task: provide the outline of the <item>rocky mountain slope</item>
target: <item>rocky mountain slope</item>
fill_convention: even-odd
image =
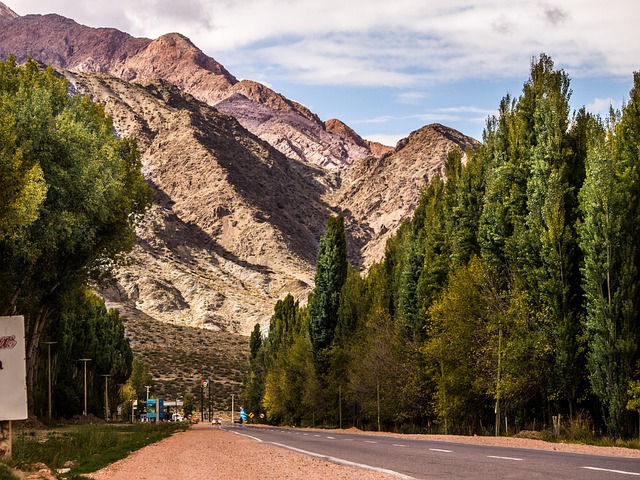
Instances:
[[[103,104],[107,113],[113,117],[117,134],[136,137],[141,150],[144,174],[154,189],[154,204],[139,231],[131,266],[121,269],[117,285],[102,294],[115,306],[121,307],[125,316],[148,316],[166,322],[248,334],[257,321],[266,327],[277,299],[290,292],[303,301],[312,286],[316,249],[328,215],[344,211],[352,262],[365,267],[382,257],[386,239],[417,205],[421,189],[431,176],[439,174],[449,149],[475,147],[476,141],[441,125],[430,125],[412,134],[393,149],[368,142],[339,120],[321,121],[313,112],[253,81],[238,81],[220,64],[205,55],[180,34],[167,34],[155,40],[137,39],[113,29],[93,29],[56,15],[18,17],[0,3],[0,58],[13,53],[20,60],[31,54],[37,60],[57,66],[78,91]]]
[[[351,243],[359,253],[359,264],[368,267],[373,262],[383,257],[386,241],[397,229],[404,218],[416,208],[419,202],[421,189],[436,175],[443,175],[444,161],[452,148],[459,148],[463,153],[463,160],[467,148],[476,149],[478,142],[454,130],[439,124],[432,124],[415,131],[408,137],[400,141],[394,151],[378,157],[369,157],[344,170],[342,178],[342,187],[333,198],[332,202],[345,212],[350,222],[356,222],[362,226],[360,236],[354,232]]]
[[[46,64],[77,72],[92,72],[107,73],[130,82],[144,83],[159,79],[171,82],[196,98],[236,117],[245,128],[262,138],[286,155],[311,164],[338,168],[370,155],[371,151],[361,138],[356,144],[326,130],[323,123],[305,107],[282,96],[264,86],[252,81],[239,81],[220,64],[206,55],[187,38],[177,33],[169,33],[156,39],[136,38],[112,28],[92,28],[81,25],[72,20],[55,14],[18,16],[0,2],[0,14],[3,24],[0,34],[0,58],[13,54],[22,62],[29,55]]]
[[[170,83],[157,81],[142,87],[105,74],[67,73],[67,77],[77,90],[104,104],[119,133],[136,136],[142,152],[145,174],[154,187],[154,204],[139,232],[133,265],[121,271],[118,288],[106,294],[114,301],[135,306],[149,315],[174,322],[245,332],[258,321],[264,321],[275,300],[289,291],[300,293],[307,290],[312,280],[310,265],[329,210],[321,198],[324,188],[318,180],[323,178],[322,171],[289,159],[247,131],[234,119],[195,99]]]

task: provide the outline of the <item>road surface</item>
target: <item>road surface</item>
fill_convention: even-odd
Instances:
[[[516,448],[491,446],[452,442],[415,439],[393,436],[339,433],[331,431],[303,430],[281,428],[226,425],[225,430],[259,441],[346,465],[356,466],[390,474],[399,478],[414,479],[458,479],[462,478],[485,479],[538,479],[543,478],[593,480],[622,479],[640,477],[640,460],[636,458],[627,458]]]

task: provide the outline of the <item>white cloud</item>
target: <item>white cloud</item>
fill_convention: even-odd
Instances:
[[[452,107],[431,109],[425,112],[408,115],[397,116],[391,115],[385,115],[352,121],[353,124],[380,124],[391,123],[410,120],[417,120],[424,123],[447,123],[463,121],[471,123],[477,123],[484,124],[489,115],[497,113],[497,111],[471,106],[463,106],[459,107]]]
[[[606,116],[612,106],[615,109],[620,109],[622,106],[622,101],[609,98],[595,98],[593,101],[586,105],[586,110],[591,113],[595,114],[599,114],[602,116]]]
[[[402,104],[413,105],[420,104],[429,97],[425,92],[417,91],[404,91],[397,93],[394,97],[397,102]]]
[[[414,92],[421,86],[463,79],[524,78],[528,74],[529,60],[542,52],[551,55],[558,67],[565,68],[571,76],[627,76],[639,68],[640,44],[637,40],[637,19],[640,15],[640,3],[626,0],[574,0],[535,2],[528,0],[450,0],[446,3],[439,0],[348,0],[184,0],[142,0],[136,3],[125,0],[95,0],[89,3],[77,0],[49,0],[45,5],[38,0],[7,0],[8,5],[20,14],[54,11],[88,25],[117,27],[136,35],[154,38],[170,31],[183,32],[210,56],[231,58],[230,68],[250,61],[264,65],[270,78],[282,78],[303,83],[396,86],[411,87]]]
[[[367,140],[380,143],[384,145],[391,146],[395,146],[398,141],[409,136],[410,132],[405,133],[397,134],[371,134],[367,135]]]

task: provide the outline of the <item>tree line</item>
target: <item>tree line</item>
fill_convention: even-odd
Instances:
[[[50,68],[42,68],[31,58],[21,67],[12,56],[0,64],[0,249],[0,315],[25,315],[28,405],[30,413],[43,417],[47,411],[48,371],[52,372],[54,416],[70,416],[83,412],[84,363],[80,359],[86,359],[90,413],[103,414],[105,397],[117,398],[119,385],[126,383],[132,371],[133,356],[118,312],[106,308],[103,301],[88,287],[107,280],[133,247],[135,236],[134,228],[150,204],[152,190],[144,183],[138,149],[134,140],[116,137],[111,119],[106,116],[103,108],[82,95],[70,93],[68,83]]]
[[[290,295],[277,302],[266,336],[257,324],[250,338],[250,369],[245,381],[245,408],[266,413],[269,422],[296,424],[480,434],[494,434],[549,427],[558,417],[570,422],[582,421],[590,432],[628,438],[635,430],[634,411],[640,410],[639,320],[640,302],[640,216],[640,73],[633,74],[633,87],[621,111],[612,109],[606,118],[595,117],[584,109],[570,112],[570,78],[544,54],[531,62],[530,76],[518,97],[504,96],[496,115],[488,117],[481,144],[476,151],[451,151],[446,161],[443,177],[434,177],[424,189],[416,211],[387,243],[384,258],[363,276],[348,265],[343,216],[330,218],[317,255],[315,286],[304,307]]]

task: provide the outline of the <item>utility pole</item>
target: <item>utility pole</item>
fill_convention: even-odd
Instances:
[[[339,386],[339,428],[342,429],[342,415],[341,398],[341,386]]]
[[[42,343],[48,345],[48,417],[50,421],[52,417],[52,391],[51,368],[51,345],[56,344],[58,342],[48,341]]]
[[[377,379],[377,417],[378,431],[382,430],[381,429],[380,420],[380,394],[379,383],[379,379]]]
[[[82,415],[87,416],[88,412],[87,407],[87,362],[92,360],[88,358],[83,358],[78,360],[84,363],[84,411]]]
[[[234,419],[234,400],[235,394],[232,394],[232,400],[231,417],[231,421],[233,425]]]
[[[500,323],[499,330],[498,357],[497,362],[497,377],[496,396],[495,413],[496,417],[495,428],[495,436],[500,436],[500,401],[501,379],[501,360],[502,338],[502,326]]]

